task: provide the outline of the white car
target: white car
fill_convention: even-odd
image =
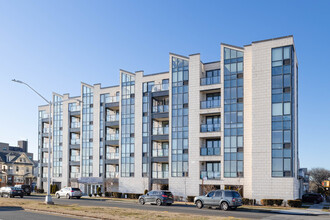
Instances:
[[[70,199],[74,197],[77,197],[75,198],[80,199],[82,195],[82,191],[78,188],[67,187],[63,188],[55,193],[56,198],[64,197],[68,199]]]

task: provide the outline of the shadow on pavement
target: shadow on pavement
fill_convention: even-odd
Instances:
[[[0,208],[0,212],[3,211],[16,211],[25,210],[21,207],[11,206],[1,206]]]

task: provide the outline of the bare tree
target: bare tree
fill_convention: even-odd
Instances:
[[[312,190],[320,193],[324,193],[326,192],[326,188],[322,186],[322,181],[327,180],[330,178],[330,170],[329,170],[322,168],[313,168],[309,171],[310,181],[310,189],[312,189]]]

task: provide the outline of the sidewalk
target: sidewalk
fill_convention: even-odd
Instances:
[[[329,215],[330,217],[330,212],[328,212],[322,211],[323,207],[329,203],[322,202],[324,203],[316,204],[312,205],[310,208],[306,209],[291,209],[285,210],[271,209],[272,213],[273,212],[284,214],[288,214],[305,215]]]

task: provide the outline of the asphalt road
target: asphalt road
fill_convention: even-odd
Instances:
[[[145,204],[147,205],[141,205],[136,202],[107,200],[105,199],[91,199],[87,198],[75,199],[70,199],[60,198],[62,199],[53,198],[54,204],[75,204],[83,206],[93,206],[114,207],[130,209],[148,210],[152,211],[171,212],[190,214],[195,214],[205,216],[234,217],[239,218],[262,219],[312,219],[318,216],[294,215],[290,215],[275,213],[271,213],[266,211],[258,210],[254,210],[238,209],[234,211],[224,211],[217,209],[207,209],[209,208],[198,209],[194,206],[190,205],[178,204],[174,204],[171,206],[160,206]],[[22,199],[27,200],[31,200],[43,202],[45,197],[43,196],[26,196]],[[1,220],[1,213],[0,218]]]
[[[79,219],[81,218],[64,217],[66,216],[58,215],[54,215],[52,214],[26,211],[19,207],[0,207],[0,220],[20,220],[24,219],[29,220],[68,220]]]

